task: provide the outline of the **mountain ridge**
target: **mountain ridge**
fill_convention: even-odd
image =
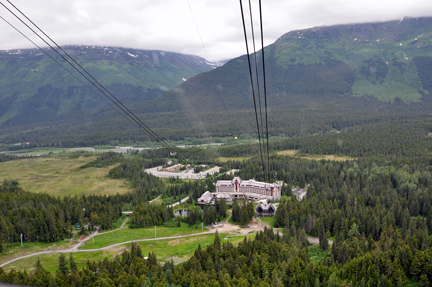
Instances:
[[[321,27],[288,32],[283,35],[274,43],[265,48],[270,133],[274,135],[285,134],[292,136],[314,133],[323,133],[335,129],[339,130],[349,127],[382,121],[428,116],[431,107],[432,75],[432,17],[406,18],[402,21]],[[186,137],[228,136],[241,133],[256,133],[251,87],[246,55],[242,55],[215,69],[210,69],[181,81],[179,85],[163,93],[157,87],[133,92],[140,96],[133,97],[121,96],[123,101],[152,128],[165,137],[177,140]],[[64,132],[55,121],[60,115],[53,114],[44,122],[52,131],[44,133],[56,141],[62,137],[56,133],[83,138],[85,134],[98,133],[103,138],[115,133],[117,138],[132,138],[136,141],[148,140],[147,136],[141,136],[125,127],[126,122],[113,111],[107,110],[105,105],[92,106],[90,101],[86,109],[81,108],[62,114],[62,125],[66,125],[68,121],[74,121],[81,129],[69,127]],[[13,134],[13,127],[20,125],[30,132],[19,137],[13,136],[7,141],[22,139],[30,140],[32,134],[41,140],[40,133],[32,130],[36,126],[28,123],[40,121],[40,106],[26,113],[26,119],[17,122],[16,117],[3,122],[0,127]],[[40,86],[34,95],[34,103],[40,103],[39,95],[56,95],[55,87]],[[106,75],[107,87],[121,94],[132,86],[111,86]],[[133,62],[137,54],[125,50],[123,56]],[[0,99],[8,104],[11,99],[4,98]],[[133,79],[128,79],[128,84],[134,84]],[[71,94],[80,92],[72,89]],[[256,58],[262,58],[259,51]],[[99,125],[98,130],[92,125]],[[146,98],[141,96],[147,92]]]
[[[99,81],[110,89],[123,101],[129,102],[134,100],[145,101],[151,99],[176,86],[185,80],[201,72],[210,70],[221,64],[209,62],[198,56],[154,50],[144,50],[99,46],[88,46],[77,45],[62,47]],[[86,108],[97,108],[103,103],[80,83],[38,49],[17,49],[0,51],[0,100],[3,104],[0,116],[0,123],[15,117],[23,117],[27,115],[19,115],[24,112],[29,113],[44,109],[49,113],[53,113],[53,104],[56,109],[55,114],[60,115],[74,110]],[[65,67],[87,83],[87,81],[76,72],[59,56],[47,47],[44,51],[51,55]],[[50,98],[52,92],[56,95]]]

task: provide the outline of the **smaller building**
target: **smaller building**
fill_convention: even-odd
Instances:
[[[181,164],[175,164],[177,165],[170,166],[163,169],[163,171],[168,172],[174,172],[178,171],[183,167],[185,166]]]
[[[262,217],[271,217],[275,216],[277,208],[276,206],[270,203],[260,203],[256,208],[255,210],[257,214],[257,216]]]
[[[219,200],[225,199],[226,203],[230,205],[230,203],[231,205],[233,200],[231,195],[226,193],[212,193],[208,191],[206,191],[198,200],[198,204],[201,205],[211,204],[214,205],[216,200],[221,201]]]
[[[225,199],[226,203],[230,205],[231,205],[233,200],[231,195],[227,193],[212,193],[213,199],[213,203],[216,200],[221,201],[219,200]]]
[[[201,205],[209,204],[212,201],[213,197],[211,192],[210,191],[206,191],[199,199],[198,197],[198,204]]]

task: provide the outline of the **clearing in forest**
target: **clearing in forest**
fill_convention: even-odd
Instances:
[[[309,155],[301,154],[303,155],[298,155],[299,150],[284,150],[275,152],[279,155],[283,155],[294,156],[305,159],[314,160],[319,160],[323,159],[327,160],[338,161],[355,160],[358,158],[347,157],[347,156],[327,155]]]
[[[155,252],[159,262],[165,262],[173,259],[175,264],[185,261],[191,257],[200,244],[203,249],[213,243],[215,238],[215,234],[208,234],[206,235],[199,235],[186,238],[159,240],[144,242],[138,242],[142,250],[142,256],[148,256],[149,252]],[[51,273],[55,273],[58,268],[58,258],[61,253],[49,253],[22,259],[9,264],[2,268],[7,271],[13,270],[32,272],[35,268],[36,260],[39,258],[43,266]],[[75,252],[72,254],[79,270],[87,265],[87,260],[92,261],[97,261],[102,260],[106,257],[110,260],[114,259],[116,255],[120,255],[125,250],[130,250],[131,244],[127,244],[118,246],[106,250],[86,252]],[[221,242],[230,242],[236,245],[244,240],[244,236],[237,236],[229,234],[219,234]],[[66,259],[69,260],[70,253],[65,253]],[[253,238],[255,234],[246,236]]]
[[[244,161],[249,159],[252,157],[219,157],[215,159],[221,162],[228,162],[229,160],[234,161]]]
[[[27,191],[39,193],[44,192],[55,196],[82,195],[100,195],[105,194],[110,195],[126,193],[128,190],[126,180],[111,179],[106,177],[110,169],[115,166],[99,168],[92,167],[81,169],[79,167],[96,159],[96,156],[87,157],[71,158],[56,156],[31,158],[0,163],[0,182],[6,179],[11,180],[18,180],[22,188]]]
[[[120,243],[133,240],[146,239],[151,239],[155,238],[155,230],[154,225],[153,227],[143,228],[126,228],[112,232],[95,236],[94,237],[94,245],[90,239],[84,246],[83,246],[78,249],[82,250],[91,249],[96,249],[108,246],[113,244]],[[189,227],[186,223],[182,222],[180,227],[171,227],[157,226],[156,231],[157,237],[167,237],[192,234],[206,232],[209,230],[205,228],[202,230],[201,226],[196,228],[195,226]]]

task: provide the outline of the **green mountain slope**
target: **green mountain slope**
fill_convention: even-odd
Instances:
[[[409,18],[402,21],[366,24],[344,25],[315,28],[290,32],[279,38],[276,42],[265,49],[267,77],[268,86],[273,98],[277,94],[317,94],[330,93],[359,96],[373,96],[380,100],[393,102],[397,96],[406,101],[419,101],[422,96],[432,90],[432,18],[423,18],[413,19]],[[222,67],[214,71],[214,77],[209,73],[200,74],[154,101],[154,109],[166,110],[165,103],[179,98],[178,91],[188,95],[193,103],[199,102],[199,108],[208,110],[222,107],[221,96],[229,106],[236,109],[241,106],[244,98],[250,98],[250,84],[246,56],[232,60]],[[277,106],[290,104],[282,99],[270,102]],[[178,110],[181,105],[169,105]],[[223,92],[218,91],[216,87],[222,87]],[[262,58],[259,52],[256,57]]]
[[[380,99],[393,101],[397,96],[409,101],[418,101],[423,91],[431,91],[424,78],[425,68],[422,63],[432,60],[431,44],[432,40],[432,18],[409,18],[404,20],[381,23],[344,25],[329,27],[317,28],[291,32],[283,36],[275,42],[277,52],[276,56],[281,67],[288,68],[292,65],[301,63],[306,64],[324,63],[328,58],[342,61],[356,70],[356,80],[352,88],[352,92],[357,95],[372,95]]]
[[[55,117],[72,113],[89,112],[102,106],[102,101],[66,71],[39,50],[26,50],[0,51],[0,123],[19,125],[24,124],[28,121],[44,122],[48,118],[55,119]],[[147,101],[178,85],[187,79],[202,72],[212,69],[212,65],[200,57],[160,51],[149,51],[108,47],[68,46],[65,50],[72,56],[99,81],[121,100],[130,103]],[[69,70],[73,71],[60,56],[56,55],[51,49],[46,51],[53,56]],[[78,73],[74,72],[79,78],[84,79]]]
[[[334,128],[339,129],[352,125],[389,119],[396,117],[411,117],[427,115],[429,106],[429,93],[432,89],[432,18],[409,19],[401,21],[322,27],[290,32],[282,36],[273,44],[265,48],[268,103],[271,109],[270,118],[272,122],[273,131],[290,135],[295,130],[298,135],[304,125],[304,132],[320,132]],[[212,127],[218,126],[228,130],[253,132],[254,123],[253,103],[246,55],[230,61],[216,70],[198,75],[158,98],[146,103],[141,110],[167,112],[181,112],[187,115],[194,115],[195,120],[191,124],[194,128],[198,128],[197,121],[208,130]],[[216,124],[215,117],[208,121],[209,114],[224,114]],[[238,128],[225,127],[234,123]],[[411,103],[404,105],[400,100]]]
[[[408,18],[401,21],[322,27],[290,32],[282,36],[273,44],[265,48],[266,69],[270,135],[286,135],[290,136],[320,133],[379,122],[424,117],[430,117],[432,105],[432,18]],[[177,140],[186,137],[230,136],[246,133],[256,133],[256,126],[247,60],[245,55],[232,60],[219,68],[182,80],[171,66],[168,74],[159,75],[166,81],[171,74],[181,84],[160,96],[157,80],[153,85],[140,82],[144,72],[134,70],[136,58],[124,52],[122,57],[129,60],[128,64],[108,65],[101,55],[97,60],[83,59],[84,63],[112,89],[153,129],[165,138]],[[148,140],[148,137],[105,105],[95,105],[89,100],[75,100],[91,97],[82,90],[71,88],[69,92],[57,98],[57,90],[63,87],[62,78],[45,85],[33,85],[59,76],[47,74],[38,81],[30,81],[24,89],[34,90],[32,95],[21,100],[33,109],[22,110],[16,109],[14,98],[20,98],[20,92],[9,88],[8,96],[0,98],[9,108],[0,107],[0,112],[8,117],[2,117],[0,141],[9,142],[29,141],[42,143],[83,144],[106,143],[113,139],[130,142]],[[34,72],[27,72],[27,76],[37,77]],[[118,84],[115,78],[122,78],[122,84]],[[151,55],[149,60],[142,65],[151,65]],[[8,87],[8,83],[3,82],[1,86]],[[119,75],[120,70],[129,72]]]

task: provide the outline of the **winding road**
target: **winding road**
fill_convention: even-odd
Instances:
[[[89,239],[91,241],[92,235],[89,235],[76,245],[69,249],[61,250],[43,251],[21,256],[10,260],[0,265],[1,268],[9,264],[22,259],[44,254],[59,253],[89,252],[103,251],[119,246],[135,242],[141,242],[161,240],[174,239],[184,238],[203,235],[214,234],[217,230],[220,234],[235,231],[239,231],[242,233],[236,236],[241,236],[249,234],[250,231],[259,231],[269,224],[262,224],[258,216],[258,225],[250,228],[240,228],[237,226],[229,224],[228,221],[231,216],[231,213],[228,218],[223,222],[224,226],[220,228],[216,228],[212,230],[205,232],[183,235],[174,236],[132,240],[114,244],[100,248],[94,249],[88,249],[80,250],[79,247],[83,246]],[[124,226],[128,219],[127,217],[121,227],[117,229],[105,232],[99,233],[97,230],[93,235],[93,236],[97,236],[116,231],[125,228]],[[307,237],[308,241],[312,243],[319,243],[319,239],[312,237]],[[333,243],[330,239],[329,244]],[[275,229],[276,231],[281,229]]]

